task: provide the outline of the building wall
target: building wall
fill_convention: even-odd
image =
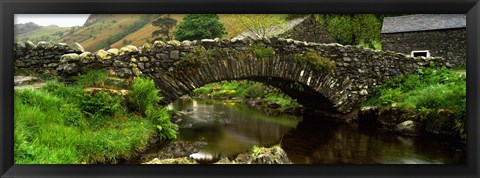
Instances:
[[[283,34],[279,35],[280,37],[287,38],[295,39],[295,40],[312,42],[321,43],[336,43],[336,41],[330,33],[326,30],[316,21],[314,17],[309,17],[289,31]]]
[[[460,66],[464,66],[466,63],[466,28],[459,28],[461,29],[437,30],[433,31],[411,32],[402,33],[382,34],[382,49],[404,53],[409,55],[411,51],[418,50],[429,50],[431,55],[435,57],[443,57],[452,60],[448,60],[455,63],[451,65]]]

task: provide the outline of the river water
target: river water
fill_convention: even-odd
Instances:
[[[429,136],[412,137],[396,135],[390,132],[379,129],[363,128],[356,124],[348,124],[340,123],[316,116],[268,115],[264,109],[249,106],[242,103],[209,100],[187,99],[179,99],[168,107],[179,111],[181,120],[178,124],[180,126],[178,139],[185,141],[202,141],[208,143],[201,151],[217,155],[228,156],[246,152],[254,146],[263,146],[267,147],[280,144],[292,162],[302,164],[336,164],[340,163],[357,164],[456,164],[465,162],[465,154],[460,144],[448,139]]]

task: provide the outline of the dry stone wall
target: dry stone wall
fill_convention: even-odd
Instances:
[[[339,44],[322,44],[278,38],[256,40],[244,39],[221,40],[217,38],[197,41],[173,41],[165,42],[157,41],[153,44],[145,44],[138,48],[130,45],[117,49],[101,50],[94,53],[86,52],[77,44],[68,45],[62,44],[53,44],[42,42],[36,45],[28,43],[15,43],[15,65],[16,73],[31,72],[63,76],[77,75],[93,69],[109,70],[111,75],[127,78],[138,76],[146,76],[154,79],[162,94],[166,103],[170,102],[183,95],[187,94],[193,90],[206,84],[226,80],[233,80],[246,79],[267,83],[278,87],[307,107],[331,112],[348,113],[354,110],[368,95],[372,93],[374,88],[392,77],[414,71],[420,68],[434,64],[442,66],[457,63],[441,58],[408,57],[404,54],[389,52],[375,51],[356,46],[343,46]],[[302,63],[302,60],[318,60],[316,63]],[[307,58],[313,54],[318,58]]]

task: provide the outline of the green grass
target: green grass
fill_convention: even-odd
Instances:
[[[125,105],[121,96],[109,95],[103,92],[99,92],[90,94],[83,91],[84,86],[79,83],[88,84],[81,81],[73,85],[62,84],[56,81],[50,81],[43,88],[36,90],[27,89],[15,91],[14,118],[15,127],[14,138],[14,156],[16,164],[71,164],[94,163],[114,163],[121,159],[127,159],[147,148],[149,142],[154,136],[158,136],[163,140],[176,138],[176,125],[170,122],[169,113],[165,108],[149,102],[146,117],[131,112]],[[95,75],[91,73],[86,75]]]
[[[250,98],[259,98],[267,102],[266,104],[276,104],[280,105],[280,110],[284,110],[288,107],[301,107],[301,105],[295,100],[281,92],[280,90],[266,85],[258,82],[249,81],[245,80],[239,81],[224,81],[216,83],[209,84],[200,88],[195,89],[192,93],[193,96],[209,96],[213,98],[233,98],[233,97],[241,99]]]
[[[460,75],[451,70],[444,68],[428,68],[418,70],[417,72],[409,75],[396,77],[384,84],[376,90],[376,94],[363,105],[375,105],[383,107],[388,107],[395,103],[398,106],[411,108],[416,110],[422,115],[422,119],[428,119],[440,109],[446,109],[455,112],[457,122],[464,122],[466,115],[466,75]]]

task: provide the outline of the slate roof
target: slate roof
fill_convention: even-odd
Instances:
[[[305,20],[307,18],[298,18],[277,26],[267,29],[266,36],[270,37],[277,36],[286,32],[293,28]],[[246,31],[235,37],[233,38],[242,39],[248,37],[253,39],[257,39],[258,38],[253,32],[249,31]]]
[[[436,30],[458,28],[466,28],[466,14],[414,14],[416,15],[411,15],[392,17],[384,17],[381,33],[393,33],[410,32],[419,31]]]

